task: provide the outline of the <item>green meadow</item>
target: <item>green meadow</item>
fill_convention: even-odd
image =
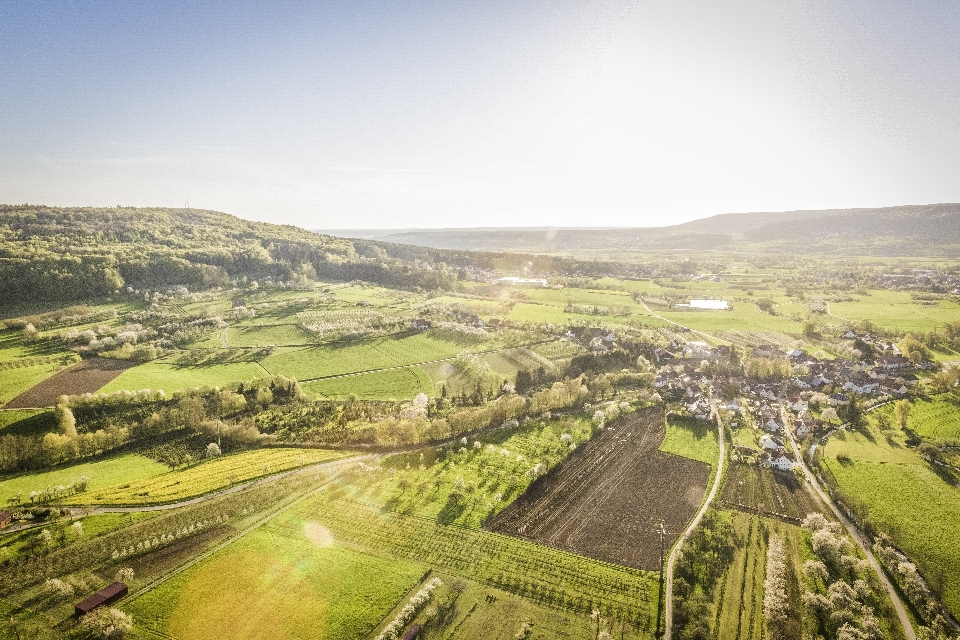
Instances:
[[[847,496],[860,504],[875,527],[891,536],[933,585],[941,584],[943,602],[954,611],[960,609],[960,532],[955,525],[960,519],[960,490],[936,473],[916,451],[905,446],[899,433],[888,436],[871,427],[866,435],[855,432],[839,432],[831,438],[823,449],[822,465],[828,478]]]
[[[0,504],[5,504],[8,499],[21,494],[23,503],[29,503],[29,495],[31,491],[40,491],[48,487],[67,486],[81,476],[89,477],[89,485],[86,493],[71,497],[74,500],[79,499],[84,500],[95,493],[108,487],[135,482],[154,477],[169,471],[168,467],[143,456],[135,454],[124,454],[105,459],[77,464],[60,468],[55,467],[48,471],[28,473],[3,478],[0,482]]]

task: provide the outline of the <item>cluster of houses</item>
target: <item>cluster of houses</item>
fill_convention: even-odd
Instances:
[[[595,353],[604,353],[616,347],[616,336],[607,329],[596,327],[570,326],[567,331],[560,339],[577,342],[585,346]]]
[[[913,269],[909,273],[897,274],[884,274],[873,281],[882,288],[893,290],[923,290],[944,293],[948,292],[955,295],[960,294],[960,281],[954,276],[946,272],[923,269]]]
[[[470,326],[480,328],[484,328],[484,321],[477,315],[473,313],[463,311],[459,309],[451,309],[448,313],[455,318],[457,322]]]

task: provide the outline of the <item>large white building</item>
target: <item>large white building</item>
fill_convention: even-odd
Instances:
[[[500,277],[495,282],[496,284],[505,285],[535,287],[546,287],[548,284],[546,279],[536,279],[522,278],[514,276]]]

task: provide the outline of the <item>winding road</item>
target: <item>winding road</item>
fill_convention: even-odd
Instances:
[[[786,426],[785,431],[792,445],[795,455],[807,480],[807,485],[834,514],[847,530],[850,535],[862,551],[884,587],[888,594],[900,621],[907,640],[916,640],[917,637],[910,620],[905,607],[896,590],[885,574],[872,552],[870,543],[860,531],[839,509],[830,497],[823,489],[807,465],[792,430],[789,426],[791,422],[785,414],[785,410],[781,406],[782,417]]]

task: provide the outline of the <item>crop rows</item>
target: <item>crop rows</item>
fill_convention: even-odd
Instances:
[[[94,493],[86,499],[95,504],[134,504],[166,502],[192,497],[223,488],[242,482],[305,465],[329,461],[345,455],[334,451],[314,449],[263,449],[221,458],[179,471],[175,471],[109,488]]]
[[[717,331],[713,332],[716,336],[742,347],[754,347],[766,344],[772,344],[782,348],[792,347],[796,343],[796,339],[783,333],[768,331],[747,331],[733,329],[735,330]]]
[[[342,498],[332,500],[324,496],[313,499],[297,509],[301,516],[319,521],[333,532],[336,539],[354,546],[398,558],[416,560],[560,609],[589,613],[595,609],[641,626],[651,626],[651,603],[655,601],[655,582],[649,573],[603,563],[497,534],[465,527],[440,525],[431,519],[386,512]],[[300,524],[287,521],[270,525],[283,526],[293,532]]]
[[[811,497],[793,474],[775,472],[768,469],[746,464],[734,464],[730,467],[722,496],[723,501],[731,506],[739,508],[748,512],[769,515],[797,524],[810,512],[820,511]]]

